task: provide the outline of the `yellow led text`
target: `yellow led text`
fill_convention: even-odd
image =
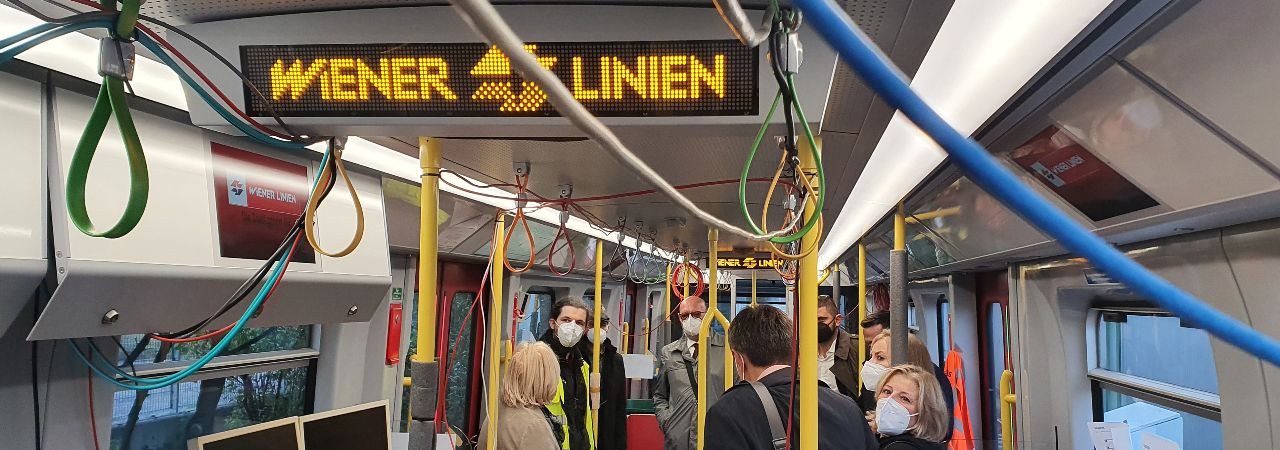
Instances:
[[[307,64],[297,59],[287,66],[285,60],[277,60],[269,71],[272,100],[290,99],[298,100],[318,82],[322,99],[344,101],[369,100],[372,92],[376,91],[386,99],[399,100],[430,100],[436,95],[445,100],[458,100],[457,96],[447,84],[448,76],[448,65],[443,58],[380,58],[376,66],[370,66],[364,59],[350,58],[316,59]]]
[[[725,55],[718,54],[713,56],[710,67],[695,55],[657,55],[639,56],[632,62],[624,61],[620,58],[607,56],[591,61],[581,57],[573,57],[570,84],[574,97],[580,100],[593,100],[622,99],[631,93],[643,99],[667,100],[699,99],[705,96],[725,97],[726,71]]]

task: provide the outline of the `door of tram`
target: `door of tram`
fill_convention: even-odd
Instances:
[[[980,339],[981,379],[982,440],[986,442],[985,449],[1002,449],[1000,401],[1000,381],[1002,373],[1011,366],[1008,348],[1008,320],[1009,292],[1007,271],[995,271],[975,274],[975,287],[978,306],[978,327]]]

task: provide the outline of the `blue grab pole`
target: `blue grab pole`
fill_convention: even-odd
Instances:
[[[1177,316],[1194,324],[1227,343],[1274,365],[1280,366],[1280,342],[1217,310],[1146,269],[1051,205],[1004,167],[980,145],[954,129],[911,89],[907,80],[837,5],[832,0],[795,0],[794,4],[803,11],[807,20],[876,93],[905,115],[949,154],[951,159],[978,185],[1036,227],[1058,241],[1070,251],[1088,259],[1095,266]]]

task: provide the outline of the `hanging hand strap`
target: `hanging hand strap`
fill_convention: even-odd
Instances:
[[[361,203],[357,191],[344,167],[342,155],[345,146],[331,139],[332,155],[327,164],[333,164],[333,170],[326,166],[320,168],[319,179],[309,196],[304,222],[306,235],[309,243],[316,252],[329,257],[343,257],[353,252],[362,241],[365,224],[365,220]],[[354,206],[356,218],[356,227],[352,239],[346,247],[336,252],[330,252],[321,248],[316,237],[315,226],[316,222],[315,218],[322,196],[320,194],[329,183],[335,173],[341,177],[349,192]]]

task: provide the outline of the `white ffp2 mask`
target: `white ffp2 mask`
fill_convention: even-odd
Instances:
[[[893,436],[902,434],[910,428],[910,421],[912,416],[916,415],[911,413],[899,402],[889,397],[877,401],[876,418],[877,433]]]
[[[869,391],[874,392],[877,388],[880,381],[883,376],[889,369],[879,364],[870,361],[866,361],[861,369],[860,374],[864,388]]]
[[[560,323],[556,330],[556,334],[559,341],[564,347],[572,347],[577,344],[582,337],[584,330],[576,323],[570,322],[568,323]]]
[[[693,340],[697,338],[702,324],[702,318],[691,316],[689,316],[681,321],[683,335]]]

